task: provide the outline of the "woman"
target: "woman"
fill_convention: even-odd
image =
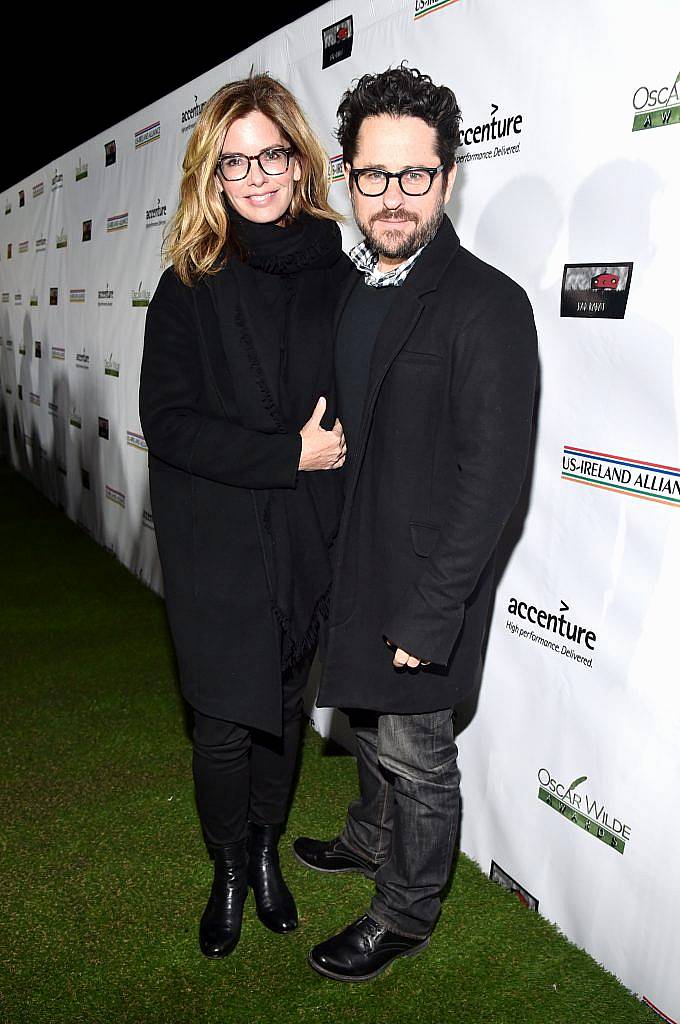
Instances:
[[[280,872],[277,843],[284,824],[297,753],[302,697],[330,588],[329,548],[339,515],[338,474],[346,453],[342,427],[333,414],[331,319],[334,293],[350,270],[341,248],[337,217],[328,204],[327,161],[291,92],[265,74],[224,86],[207,102],[186,149],[178,208],[166,239],[166,255],[173,264],[163,274],[148,310],[140,388],[140,416],[148,447],[151,497],[168,614],[185,698],[194,709],[193,768],[197,805],[206,844],[215,864],[212,891],[200,923],[200,948],[207,957],[227,956],[238,942],[248,884],[253,888],[258,916],[272,931],[289,932],[297,926],[296,904]]]

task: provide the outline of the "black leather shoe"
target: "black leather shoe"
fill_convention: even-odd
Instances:
[[[201,919],[199,933],[200,949],[205,956],[212,958],[224,957],[233,951],[239,940],[241,931],[243,908],[247,894],[247,857],[245,841],[228,844],[214,851],[214,877],[211,894]]]
[[[328,841],[323,841],[305,837],[298,837],[293,844],[293,851],[298,860],[306,866],[318,871],[328,873],[339,873],[357,871],[369,878],[373,879],[380,865],[362,857],[355,853],[343,844],[340,836]]]
[[[297,910],[294,899],[281,873],[278,850],[278,841],[281,831],[281,825],[261,825],[250,822],[248,828],[248,847],[249,851],[248,872],[248,882],[255,896],[257,914],[264,926],[277,933],[289,933],[298,927]]]
[[[315,946],[308,955],[309,964],[319,973],[334,980],[353,982],[370,980],[380,974],[398,957],[416,955],[427,947],[430,938],[408,938],[384,927],[368,915],[364,915],[337,935]]]

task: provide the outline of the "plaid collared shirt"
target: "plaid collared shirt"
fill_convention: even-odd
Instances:
[[[415,262],[425,247],[424,245],[402,263],[391,270],[383,272],[378,269],[378,254],[369,247],[366,242],[362,241],[355,246],[348,254],[357,269],[363,273],[365,284],[372,287],[398,286],[402,285]]]

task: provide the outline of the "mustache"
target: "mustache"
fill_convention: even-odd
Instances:
[[[419,219],[418,215],[406,210],[395,210],[384,209],[371,216],[368,224],[372,225],[379,220],[397,220],[401,221],[408,220],[418,224]]]

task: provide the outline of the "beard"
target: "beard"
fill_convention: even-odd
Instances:
[[[355,220],[369,247],[381,257],[392,259],[406,260],[434,237],[443,219],[444,213],[444,203],[441,196],[432,214],[426,221],[422,221],[417,214],[406,210],[392,211],[384,209],[374,214],[365,222],[359,218],[352,193],[352,203]],[[378,220],[386,221],[392,219],[398,219],[401,223],[405,220],[413,222],[416,226],[412,233],[405,235],[399,230],[384,230],[379,238],[374,231],[374,223]]]

